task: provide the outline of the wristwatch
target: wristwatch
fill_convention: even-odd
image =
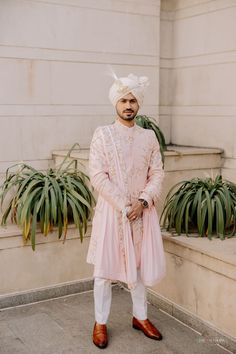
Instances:
[[[148,202],[144,199],[138,199],[139,203],[140,201],[141,203],[144,208],[148,208]]]

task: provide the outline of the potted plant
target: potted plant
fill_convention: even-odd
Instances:
[[[1,206],[10,194],[10,200],[6,202],[5,210],[2,217],[1,225],[6,225],[9,214],[11,215],[11,220],[19,226],[22,230],[22,234],[25,242],[29,239],[31,240],[32,249],[35,250],[35,242],[37,225],[40,225],[41,232],[46,236],[56,226],[58,229],[58,235],[60,239],[64,232],[64,241],[66,238],[68,223],[71,220],[79,231],[81,243],[87,228],[87,222],[91,215],[92,207],[94,203],[94,198],[88,186],[88,176],[78,169],[76,160],[69,158],[70,153],[74,147],[74,145],[57,169],[50,168],[46,172],[42,172],[24,163],[19,164],[17,171],[11,172],[13,167],[16,168],[16,165],[10,167],[6,172],[6,177],[0,191]]]
[[[210,240],[213,234],[222,239],[236,235],[236,184],[229,181],[223,181],[222,176],[218,175],[215,179],[209,178],[204,179],[198,178],[194,178],[188,181],[184,181],[180,182],[171,188],[166,198],[163,211],[161,216],[162,226],[169,231],[174,230],[179,235],[184,232],[187,236],[192,233],[197,233],[201,236],[207,236]],[[178,190],[174,191],[178,186]]]
[[[160,151],[162,156],[162,160],[164,164],[164,151],[168,150],[167,149],[166,143],[165,140],[164,135],[161,130],[157,125],[155,120],[152,118],[145,115],[137,115],[135,118],[136,124],[145,129],[149,129],[153,130],[155,134],[160,146]]]

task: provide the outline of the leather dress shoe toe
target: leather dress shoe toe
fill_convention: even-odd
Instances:
[[[155,340],[160,340],[162,339],[162,335],[159,331],[148,319],[141,321],[140,321],[134,317],[133,318],[133,328],[139,330],[140,330],[148,337]]]
[[[93,333],[93,343],[98,347],[102,349],[107,347],[108,341],[107,328],[105,324],[99,324],[95,322]]]

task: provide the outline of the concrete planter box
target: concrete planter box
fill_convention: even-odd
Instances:
[[[72,282],[92,277],[92,266],[86,263],[86,256],[90,237],[84,237],[83,243],[80,242],[79,233],[74,227],[69,227],[66,242],[63,244],[62,240],[58,240],[57,232],[50,233],[47,237],[39,233],[36,236],[36,251],[32,250],[30,241],[25,246],[21,235],[21,231],[14,225],[10,225],[6,228],[0,228],[0,295],[7,295],[24,291],[52,286],[68,282]],[[88,234],[89,236],[91,231],[89,226]]]
[[[226,335],[236,338],[236,328],[235,324],[236,312],[235,300],[236,288],[236,238],[222,241],[218,239],[209,240],[206,238],[179,236],[174,237],[166,233],[163,236],[167,262],[167,275],[158,285],[151,290],[151,293],[158,294],[159,300],[167,303],[170,311],[173,316],[182,311],[186,315],[191,315],[204,321]]]

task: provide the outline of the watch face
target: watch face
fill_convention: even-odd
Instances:
[[[148,206],[148,202],[147,201],[143,199],[139,199],[139,200],[144,208],[147,208]]]

